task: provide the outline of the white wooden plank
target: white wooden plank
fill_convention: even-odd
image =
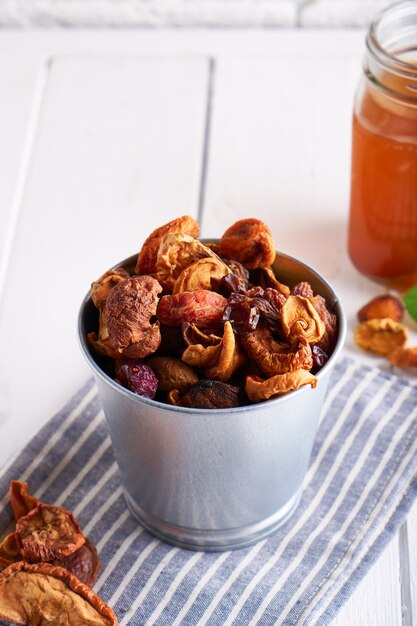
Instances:
[[[3,459],[45,419],[64,403],[88,375],[77,342],[75,329],[78,307],[91,282],[111,265],[137,251],[142,241],[153,228],[184,212],[197,214],[205,122],[208,64],[204,59],[80,58],[51,59],[37,131],[33,138],[31,157],[27,165],[19,215],[2,301],[0,327],[1,362],[0,377],[5,392],[0,401],[7,428],[3,431],[1,453]]]
[[[323,273],[336,287],[347,309],[351,336],[357,310],[378,289],[368,281],[360,277],[351,265],[346,252],[346,231],[348,211],[350,172],[350,142],[353,95],[360,70],[360,56],[313,56],[306,57],[270,57],[251,59],[221,59],[218,64],[213,99],[212,127],[203,228],[205,236],[218,236],[236,219],[252,216],[262,219],[271,227],[278,248],[303,260]],[[342,609],[336,622],[338,626],[356,624],[371,626],[398,626],[401,622],[401,603],[398,543],[394,541],[347,605]]]
[[[410,607],[404,607],[408,609],[407,622],[405,622],[405,626],[412,624],[417,624],[417,502],[412,508],[408,516],[406,524],[407,532],[406,536],[408,545],[407,563],[409,576],[409,589]]]
[[[399,556],[397,540],[393,540],[374,565],[332,622],[332,626],[400,626],[402,622],[398,585],[399,581]]]

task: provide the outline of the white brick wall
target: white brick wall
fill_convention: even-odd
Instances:
[[[319,26],[366,26],[380,9],[393,2],[390,0],[0,0],[0,26],[8,27],[25,26],[91,26],[95,27],[116,26],[254,26]]]

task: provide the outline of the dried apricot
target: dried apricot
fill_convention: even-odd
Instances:
[[[262,220],[251,218],[237,221],[225,231],[220,241],[220,255],[224,258],[234,259],[241,263],[247,268],[261,268],[270,266],[275,261],[275,249],[271,231]]]
[[[358,346],[366,350],[376,354],[385,356],[390,354],[397,348],[405,346],[408,336],[408,331],[404,325],[389,318],[382,319],[373,319],[362,322],[355,328],[355,340]]]

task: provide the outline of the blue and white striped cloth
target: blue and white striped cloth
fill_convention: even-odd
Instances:
[[[271,537],[249,548],[225,553],[195,553],[170,546],[154,538],[139,526],[126,507],[103,415],[93,382],[89,382],[62,411],[47,423],[12,464],[1,473],[0,529],[7,530],[12,518],[8,497],[9,479],[20,479],[28,482],[33,493],[46,502],[62,504],[73,511],[84,531],[98,548],[103,568],[95,589],[115,610],[121,626],[233,625],[327,625],[402,523],[417,493],[417,385],[344,356],[335,367],[329,387],[320,428],[317,436],[301,502],[293,517]]]

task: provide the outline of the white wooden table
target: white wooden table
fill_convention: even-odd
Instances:
[[[4,462],[76,391],[89,374],[76,341],[76,320],[79,303],[91,283],[104,269],[137,250],[151,229],[185,212],[201,218],[204,237],[217,235],[243,215],[261,217],[272,227],[277,247],[306,261],[325,275],[339,292],[347,311],[350,330],[346,348],[358,355],[351,339],[357,308],[381,289],[358,275],[348,260],[345,241],[349,190],[350,126],[353,94],[360,70],[364,33],[359,31],[284,31],[107,31],[0,32],[0,411],[0,462]],[[417,626],[417,508],[333,623],[339,626]]]

